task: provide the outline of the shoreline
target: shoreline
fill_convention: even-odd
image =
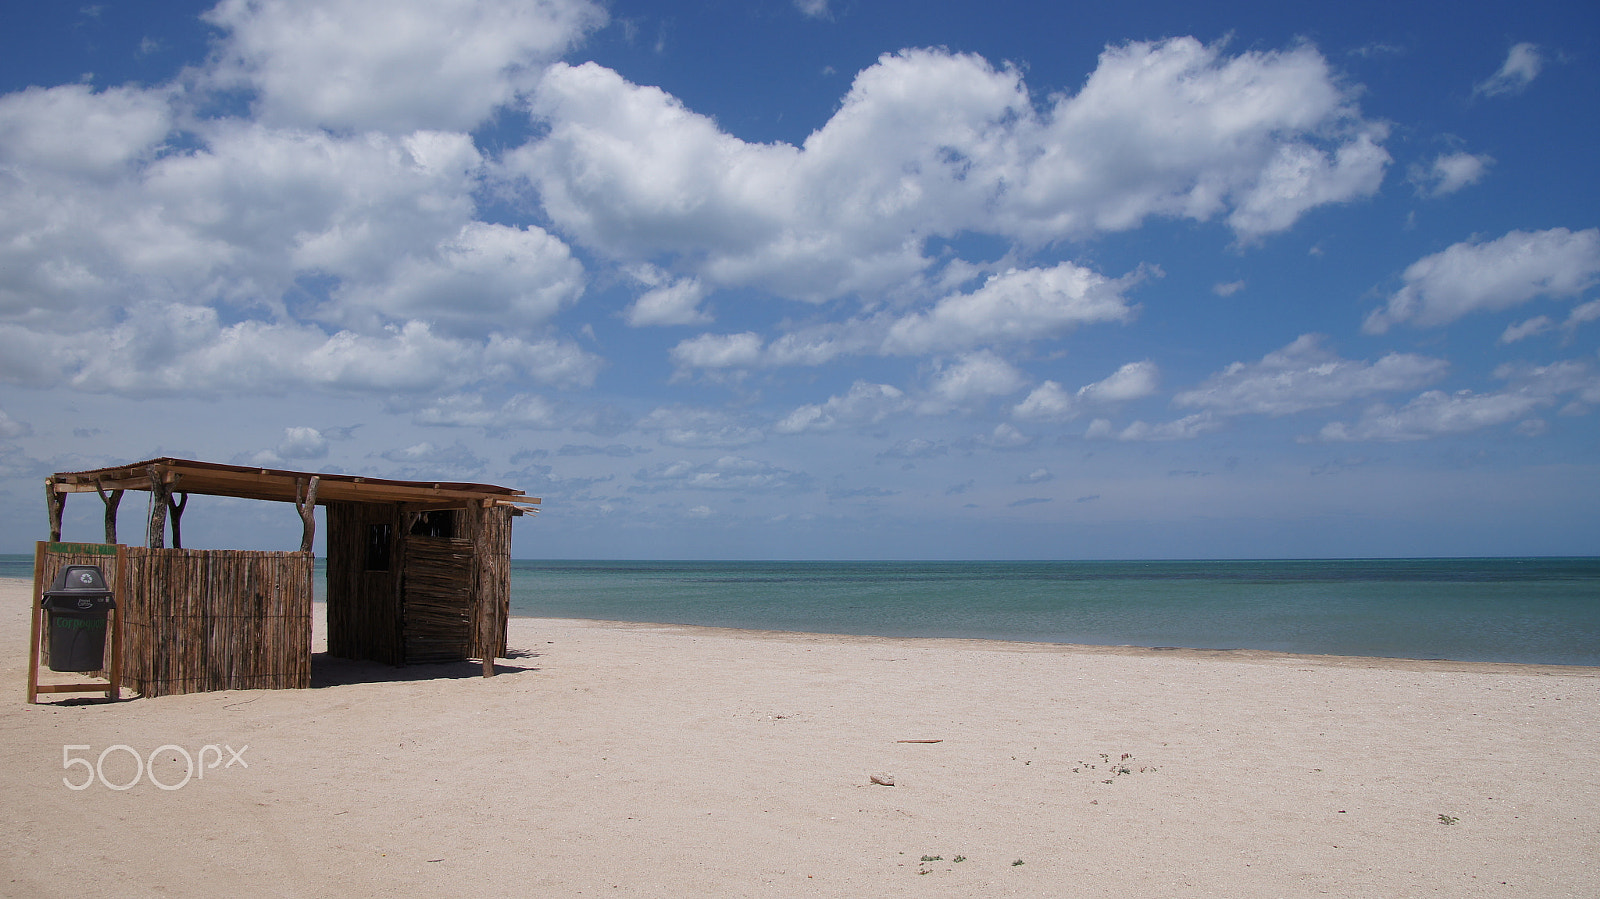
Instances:
[[[1430,659],[1292,652],[1235,648],[1207,648],[1176,646],[1144,646],[1128,644],[1092,644],[958,637],[889,636],[826,632],[794,631],[576,617],[523,616],[511,615],[510,622],[576,622],[603,628],[630,629],[708,636],[744,637],[755,640],[792,640],[822,642],[947,644],[951,648],[1000,652],[1067,653],[1088,655],[1159,656],[1194,659],[1213,659],[1260,663],[1302,662],[1337,667],[1415,669],[1485,673],[1562,675],[1600,678],[1600,666],[1513,662],[1483,662],[1436,658]]]

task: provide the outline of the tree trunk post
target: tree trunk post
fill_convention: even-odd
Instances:
[[[114,546],[117,542],[117,516],[118,508],[124,492],[122,489],[114,489],[108,492],[104,489],[98,478],[95,484],[96,490],[105,505],[105,543]]]
[[[55,489],[55,483],[53,478],[46,478],[47,507],[51,542],[59,542],[61,538],[62,521],[66,496],[62,493],[58,493]]]
[[[315,513],[316,499],[320,478],[313,475],[308,485],[302,480],[296,479],[296,506],[302,520],[303,532],[300,552],[311,552],[315,534]]]
[[[158,467],[153,465],[148,468],[151,496],[151,514],[147,529],[147,547],[155,549],[159,549],[164,547],[168,501],[168,491]]]
[[[186,492],[176,493],[179,500],[173,503],[172,494],[168,495],[167,501],[171,514],[170,522],[173,540],[173,548],[182,548],[181,533],[181,517],[190,495]]]

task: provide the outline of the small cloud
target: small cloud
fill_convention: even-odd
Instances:
[[[868,498],[884,498],[898,495],[899,491],[885,488],[867,487],[860,488],[836,489],[827,491],[830,499]]]
[[[328,440],[317,429],[306,427],[290,427],[285,429],[285,437],[276,450],[278,456],[285,459],[311,460],[325,458],[328,454]]]
[[[1474,94],[1492,97],[1518,93],[1525,89],[1541,72],[1544,58],[1536,44],[1524,42],[1513,46],[1508,53],[1506,60],[1495,74],[1475,87]]]
[[[765,441],[765,433],[758,428],[747,426],[715,410],[678,406],[656,408],[637,423],[638,430],[656,433],[662,445],[681,447],[724,448],[744,446]]]
[[[1221,427],[1222,423],[1208,410],[1170,422],[1153,424],[1137,420],[1119,432],[1108,419],[1095,419],[1084,435],[1089,439],[1114,439],[1120,441],[1167,441],[1191,439]]]
[[[1261,414],[1277,416],[1339,405],[1349,400],[1382,392],[1419,388],[1442,377],[1449,365],[1442,360],[1408,354],[1391,353],[1375,362],[1346,360],[1323,348],[1320,335],[1307,334],[1254,363],[1234,362],[1209,378],[1197,388],[1179,393],[1174,399],[1175,406],[1205,408],[1223,415]]]
[[[992,398],[1012,394],[1025,387],[1026,379],[1014,366],[991,351],[983,350],[961,356],[936,371],[932,378],[929,397],[918,408],[925,414],[944,414],[953,408],[981,403]]]
[[[1033,442],[1034,438],[1027,435],[1008,423],[1001,423],[989,434],[979,436],[975,438],[976,442],[994,449],[1014,449],[1028,446]]]
[[[829,7],[829,0],[794,0],[795,8],[808,18],[826,20],[831,18]]]
[[[1057,382],[1052,380],[1046,380],[1037,387],[1020,403],[1012,409],[1013,417],[1024,420],[1063,421],[1076,417],[1076,404],[1074,395]]]
[[[557,425],[557,409],[553,403],[537,395],[519,394],[508,399],[498,407],[487,404],[479,393],[457,394],[441,397],[413,414],[413,422],[419,425],[445,427],[481,427],[490,431],[500,431],[512,428],[551,428]]]
[[[1083,400],[1099,403],[1113,403],[1133,400],[1149,396],[1156,391],[1160,374],[1159,369],[1150,359],[1124,365],[1104,380],[1085,386],[1078,391],[1078,397]]]
[[[1489,156],[1459,152],[1438,156],[1429,167],[1413,166],[1410,171],[1409,180],[1415,185],[1418,194],[1425,197],[1440,197],[1456,192],[1481,180],[1494,160]]]
[[[1580,305],[1574,308],[1569,315],[1567,321],[1563,323],[1562,329],[1568,332],[1569,336],[1580,326],[1600,319],[1600,300],[1595,300]]]
[[[566,457],[583,456],[605,456],[613,458],[628,458],[638,454],[651,452],[648,448],[641,448],[618,444],[602,446],[566,444],[557,451],[557,455]]]
[[[26,436],[32,432],[29,424],[12,419],[8,414],[0,409],[0,437],[7,438],[12,438]]]
[[[1349,51],[1351,55],[1363,58],[1398,57],[1406,54],[1406,50],[1403,46],[1378,42],[1372,42]]]
[[[1498,340],[1501,345],[1512,343],[1550,331],[1554,328],[1554,322],[1547,316],[1542,315],[1520,323],[1515,323],[1507,327]]]
[[[1019,476],[1017,480],[1018,484],[1035,484],[1048,482],[1054,479],[1054,475],[1046,468],[1039,468],[1025,475]]]
[[[781,468],[758,460],[729,455],[710,462],[698,464],[683,460],[666,462],[638,471],[633,477],[649,492],[678,489],[754,492],[778,492],[804,490],[810,486],[810,477],[803,473]]]
[[[381,453],[380,457],[400,467],[392,475],[405,479],[420,480],[438,479],[442,477],[469,476],[480,473],[488,463],[460,440],[450,446],[438,446],[426,441],[409,446]]]
[[[1008,507],[1015,508],[1038,504],[1042,504],[1054,501],[1050,498],[1036,497],[1031,497],[1014,501],[1008,504]]]
[[[849,424],[875,424],[906,407],[904,393],[890,385],[869,383],[857,380],[846,394],[832,397],[823,404],[807,404],[796,409],[774,426],[774,430],[783,434],[795,434],[810,430],[826,430]]]
[[[975,486],[975,480],[969,480],[964,482],[950,486],[945,491],[945,496],[956,496],[964,494],[968,492]]]
[[[652,265],[640,265],[630,269],[628,273],[647,289],[623,315],[628,325],[636,327],[704,324],[712,321],[712,316],[699,307],[709,292],[699,279],[691,277],[675,280],[667,273]]]
[[[1101,494],[1094,494],[1079,497],[1073,502],[1080,504],[1094,502],[1101,499]]]
[[[910,460],[931,458],[948,454],[950,447],[941,441],[932,441],[922,438],[910,438],[898,442],[893,446],[881,453],[879,457]]]
[[[1215,284],[1212,289],[1215,294],[1221,297],[1230,297],[1236,294],[1245,288],[1246,283],[1243,279],[1230,282]]]

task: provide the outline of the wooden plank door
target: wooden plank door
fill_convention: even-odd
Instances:
[[[404,663],[409,664],[463,660],[469,657],[472,640],[472,609],[475,598],[476,558],[474,543],[468,539],[416,536],[406,536],[402,608]]]

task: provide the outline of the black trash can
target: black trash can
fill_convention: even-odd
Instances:
[[[94,672],[105,668],[104,655],[108,614],[115,605],[113,595],[107,586],[103,573],[97,566],[80,566],[63,567],[42,597],[42,606],[48,613],[49,669],[63,672]]]

